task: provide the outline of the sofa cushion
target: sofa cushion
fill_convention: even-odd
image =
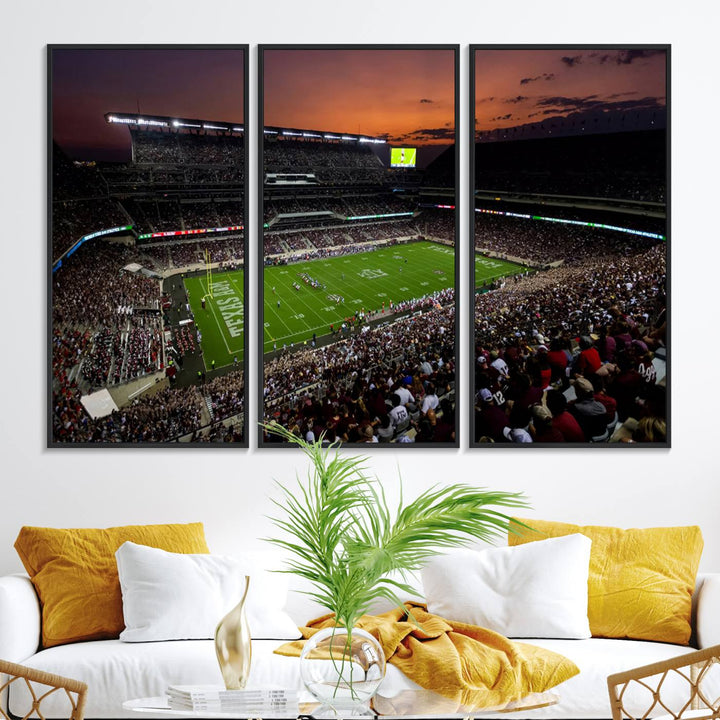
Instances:
[[[261,571],[245,558],[205,554],[172,553],[126,541],[116,552],[118,571],[122,593],[125,628],[120,635],[121,641],[130,642],[194,639],[212,639],[218,622],[239,602],[245,591],[245,576],[251,577],[244,609],[253,639],[295,639],[301,636],[298,627],[283,610],[287,594],[285,576]]]
[[[532,519],[521,521],[534,529],[530,530],[517,526],[509,535],[509,544],[513,545],[581,532],[592,540],[588,589],[588,616],[593,636],[616,638],[624,637],[687,645],[691,634],[691,600],[704,541],[699,527],[672,527],[623,530],[617,527],[583,526]]]
[[[31,527],[22,528],[15,543],[15,547],[37,591],[42,608],[42,646],[48,647],[71,642],[118,637],[124,626],[121,594],[114,552],[127,540],[173,552],[202,553],[208,552],[202,523],[180,524],[115,527],[106,529],[62,529]]]
[[[516,638],[590,638],[590,631],[587,614],[588,602],[588,575],[591,541],[583,535],[576,534],[515,547],[498,547],[477,551],[465,549],[432,558],[421,571],[428,610],[442,617],[487,628],[503,635]]]
[[[222,680],[215,655],[213,642],[202,640],[149,643],[145,644],[123,643],[117,639],[67,645],[44,650],[26,661],[27,665],[48,672],[69,676],[87,682],[89,687],[85,716],[88,720],[111,718],[138,718],[138,713],[121,708],[124,701],[140,697],[162,696],[169,684],[221,684]],[[551,691],[560,696],[558,705],[531,711],[529,718],[609,718],[610,710],[606,680],[611,673],[670,658],[691,650],[673,645],[640,641],[603,639],[585,640],[534,640],[533,644],[564,655],[578,665],[582,672]],[[298,689],[305,700],[297,659],[273,654],[279,641],[254,641],[250,686],[269,684]],[[391,698],[404,690],[418,688],[393,665],[389,665],[380,693]],[[25,687],[16,683],[11,688],[9,703],[12,713],[22,716],[28,699]],[[48,719],[68,717],[62,698],[57,694],[43,703]],[[687,690],[679,687],[670,700],[676,705],[686,699]]]

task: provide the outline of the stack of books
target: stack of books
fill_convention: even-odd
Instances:
[[[298,691],[274,687],[257,687],[238,690],[226,690],[223,686],[207,685],[172,685],[167,688],[168,704],[171,709],[213,713],[232,713],[239,716],[256,717],[276,716],[294,718],[299,715],[298,698]]]

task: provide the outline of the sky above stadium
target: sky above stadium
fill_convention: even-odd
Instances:
[[[106,124],[104,114],[110,112],[141,113],[242,123],[244,116],[244,59],[242,50],[222,48],[146,49],[135,48],[113,49],[99,47],[82,49],[55,48],[52,52],[52,137],[72,158],[126,161],[130,159],[130,137],[127,127]]]
[[[583,128],[595,132],[666,127],[666,88],[665,51],[653,49],[566,49],[548,50],[475,50],[475,130],[487,139],[507,139],[542,136],[540,125],[544,125],[544,135],[578,134]]]
[[[264,50],[263,86],[264,120],[265,126],[279,126],[380,136],[387,136],[391,143],[411,146],[448,145],[455,141],[454,102],[455,98],[454,55],[453,50],[431,49],[386,50],[382,49],[304,49],[282,50]]]

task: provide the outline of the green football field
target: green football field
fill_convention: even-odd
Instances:
[[[264,352],[311,340],[313,333],[320,337],[329,334],[331,324],[336,328],[347,318],[362,310],[367,313],[389,309],[390,305],[454,286],[455,277],[454,248],[431,242],[416,242],[356,254],[264,268]],[[213,299],[207,299],[205,310],[201,306],[201,299],[206,293],[206,276],[191,277],[184,280],[197,327],[201,333],[205,364],[209,370],[213,359],[217,368],[243,361],[244,332],[243,270],[213,274]],[[522,266],[501,260],[475,256],[475,284],[480,287],[484,282],[523,270]],[[343,298],[339,303],[331,294]]]
[[[351,317],[358,311],[370,312],[389,310],[390,304],[419,297],[454,285],[454,248],[430,242],[417,242],[409,244],[381,248],[363,253],[308,261],[282,266],[272,266],[264,268],[264,352],[311,340],[314,332],[318,337],[329,334],[331,323],[336,329],[347,317]],[[302,278],[303,272],[320,286],[314,287]],[[339,303],[331,295],[343,298]],[[300,286],[299,291],[293,287],[293,282]]]
[[[475,284],[476,288],[502,277],[515,274],[526,270],[525,266],[500,259],[487,257],[475,254]]]
[[[184,281],[196,326],[201,333],[204,362],[207,369],[211,368],[213,359],[217,368],[233,364],[235,357],[241,364],[244,356],[244,270],[236,270],[227,272],[213,274],[213,299],[207,299],[203,310],[201,301],[207,290],[206,276],[186,277]]]

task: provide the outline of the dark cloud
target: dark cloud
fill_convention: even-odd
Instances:
[[[583,55],[577,55],[575,56],[562,56],[561,61],[569,68],[575,67],[577,65],[581,64]]]
[[[541,80],[549,81],[555,78],[555,73],[544,73],[534,77],[522,78],[520,81],[520,85],[524,85]]]
[[[528,100],[527,96],[518,95],[510,99],[509,97],[506,101],[506,102],[515,104],[518,103]]]
[[[538,107],[549,107],[558,108],[566,110],[576,110],[590,107],[594,107],[599,103],[597,94],[582,97],[552,96],[545,96],[538,99],[536,103]]]
[[[596,52],[592,53],[588,56],[596,62],[600,64],[605,64],[610,61],[614,62],[619,65],[624,65],[631,64],[636,60],[648,58],[657,55],[662,55],[666,51],[659,49],[629,49],[614,52],[601,54]]]
[[[424,128],[418,129],[395,138],[395,141],[415,141],[440,140],[455,141],[455,132],[453,128],[445,127],[439,128]]]
[[[434,101],[431,99],[425,98],[421,98],[419,102],[421,104],[432,104]]]
[[[607,99],[601,98],[596,94],[582,97],[552,96],[540,97],[536,103],[539,108],[544,108],[542,114],[546,115],[551,114],[598,110],[603,112],[632,111],[643,109],[655,109],[664,108],[664,98],[649,96],[641,98],[636,98],[620,100],[614,98],[637,94],[629,91],[629,93],[619,93],[612,95]]]
[[[621,97],[636,95],[637,95],[637,91],[627,91],[629,92],[615,93],[608,96],[608,99],[613,99]]]
[[[512,118],[512,114],[505,114],[507,115],[499,116],[492,118],[492,121],[505,120],[507,120]]]
[[[665,53],[665,50],[655,49],[631,49],[618,52],[615,61],[618,65],[627,64],[632,64],[635,60],[648,58],[657,55],[661,55]]]
[[[594,59],[600,64],[605,64],[612,57],[611,54],[606,53],[601,55],[596,52],[592,52],[594,53],[590,53],[589,57]]]
[[[495,100],[495,96],[488,96],[490,97],[481,98],[476,100],[476,103],[479,104],[489,102],[491,102]]]

